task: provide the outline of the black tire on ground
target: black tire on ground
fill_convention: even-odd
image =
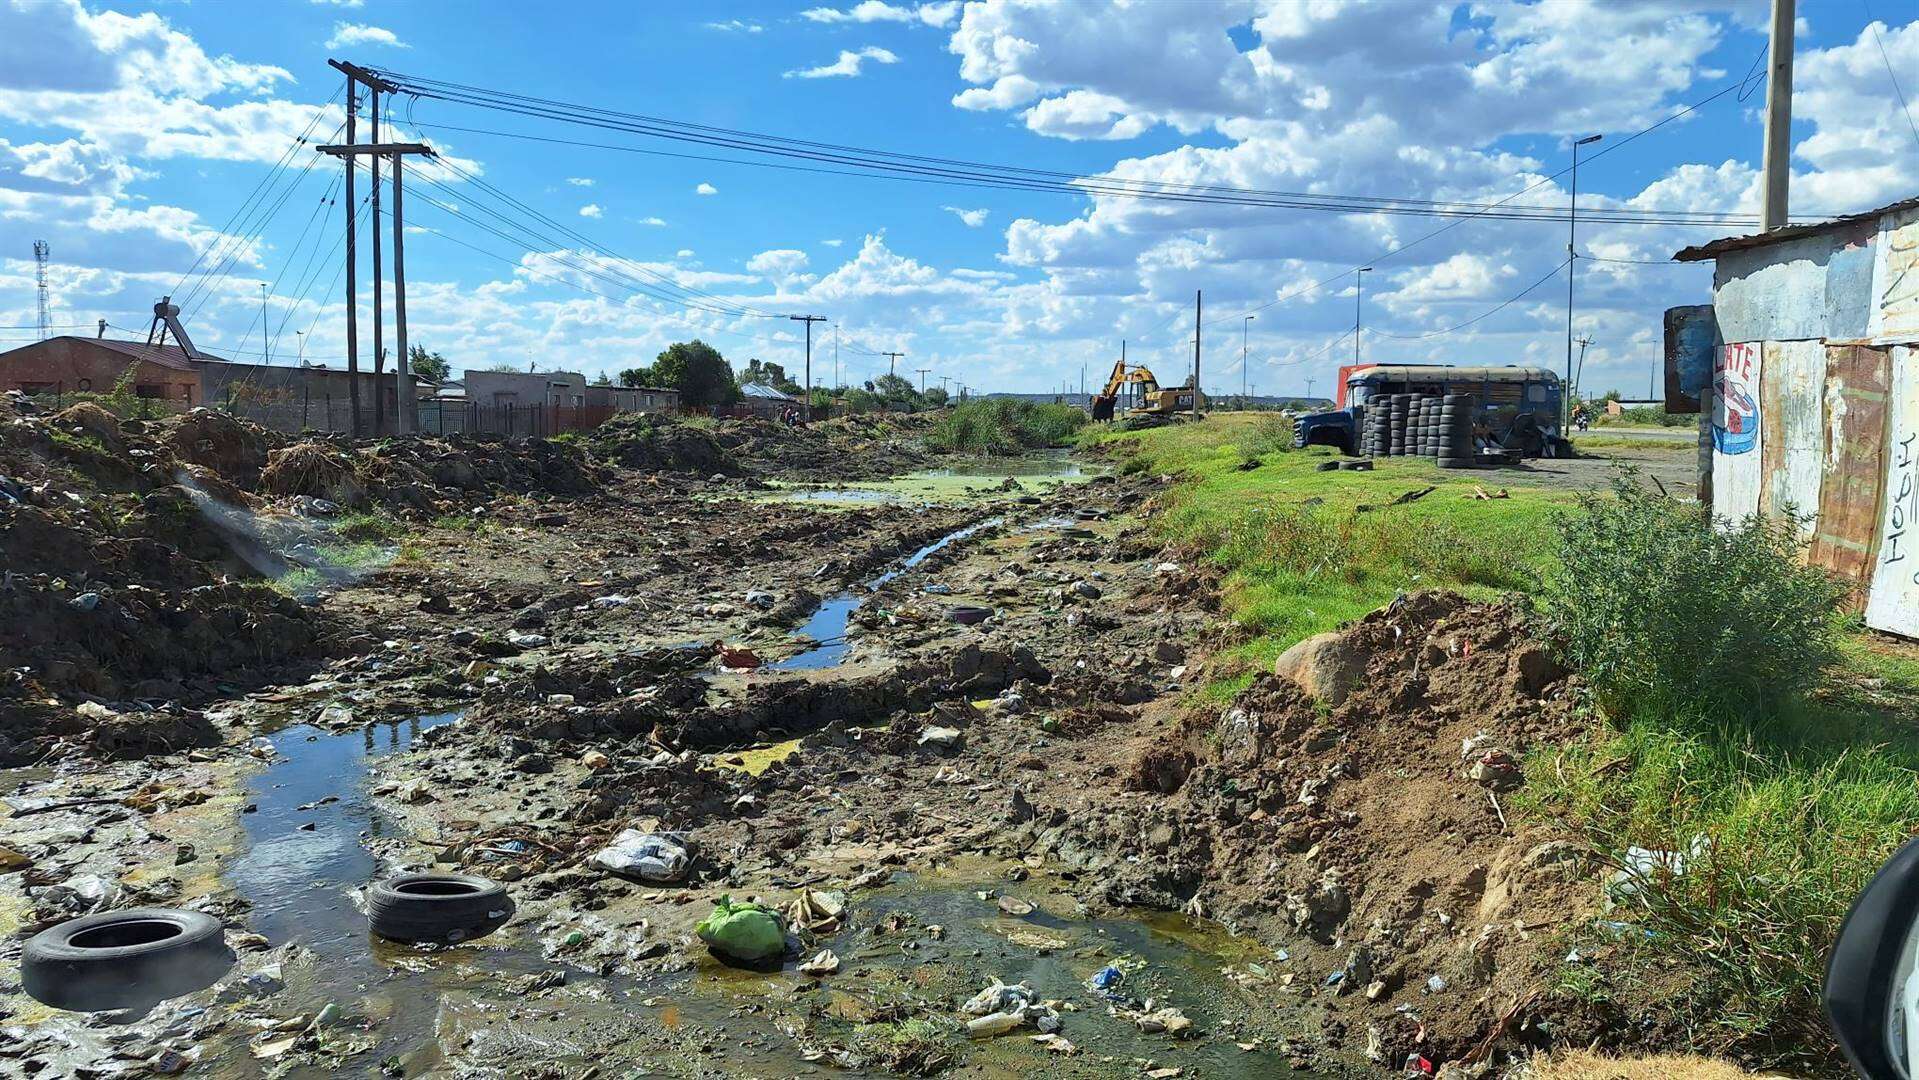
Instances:
[[[451,944],[482,937],[498,929],[512,916],[515,907],[502,884],[471,874],[403,874],[367,886],[366,899],[372,933],[399,942]]]
[[[1439,456],[1436,462],[1438,468],[1445,469],[1470,469],[1478,467],[1476,459],[1469,457]]]
[[[50,1006],[75,1011],[96,1011],[144,1007],[210,986],[227,972],[235,958],[225,943],[221,921],[205,913],[167,908],[137,908],[91,915],[63,922],[27,940],[21,956],[21,978],[26,994]]]

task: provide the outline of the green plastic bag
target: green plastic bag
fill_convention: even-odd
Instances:
[[[757,961],[781,955],[785,949],[784,928],[777,914],[758,904],[749,901],[736,904],[724,894],[718,901],[712,913],[695,927],[698,936],[713,950],[742,961]]]

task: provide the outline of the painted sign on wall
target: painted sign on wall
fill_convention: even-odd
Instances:
[[[1761,455],[1758,451],[1762,414],[1760,408],[1762,347],[1760,343],[1727,343],[1716,352],[1712,417],[1713,477],[1713,510],[1718,516],[1740,519],[1759,511],[1763,475]]]
[[[1715,366],[1714,381],[1715,396],[1714,439],[1716,452],[1729,456],[1749,453],[1757,447],[1760,421],[1760,346],[1756,343],[1727,343],[1719,350]]]
[[[1867,598],[1866,623],[1873,628],[1909,636],[1919,636],[1919,349],[1903,345],[1892,350],[1892,394],[1888,404],[1889,433],[1886,448],[1886,483],[1881,514],[1878,557]]]

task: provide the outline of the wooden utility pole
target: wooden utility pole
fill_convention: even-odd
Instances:
[[[1769,73],[1766,104],[1765,137],[1763,156],[1763,190],[1762,231],[1771,231],[1787,224],[1788,216],[1791,103],[1794,54],[1795,0],[1772,0]]]
[[[904,357],[906,354],[902,352],[882,352],[889,357],[889,375],[895,374],[895,371],[897,359]]]
[[[1198,418],[1200,407],[1201,361],[1201,322],[1203,299],[1202,291],[1196,289],[1194,351],[1192,388],[1193,394],[1191,412],[1195,419]]]
[[[931,369],[915,369],[920,376],[920,392],[924,395],[926,376]]]
[[[826,317],[813,315],[795,315],[788,318],[793,321],[800,321],[805,324],[806,341],[805,350],[805,396],[804,409],[806,417],[810,421],[812,417],[812,386],[810,373],[811,327],[813,323],[826,321]]]
[[[384,342],[382,250],[381,233],[381,187],[378,155],[369,156],[372,248],[371,262],[374,287],[372,296],[374,393],[373,410],[375,436],[386,435],[383,377],[385,355]],[[378,85],[373,85],[369,91],[371,143],[380,143],[380,94]]]
[[[395,367],[397,385],[395,419],[396,431],[404,432],[413,425],[409,423],[413,402],[413,390],[405,356],[407,342],[403,239],[404,230],[402,160],[405,155],[434,156],[431,147],[415,143],[355,143],[318,147],[319,152],[339,157],[347,162],[349,189],[352,183],[355,157],[392,157],[394,172],[393,238],[395,257],[395,306],[397,341],[401,356]],[[350,213],[348,240],[348,324],[350,391],[353,400],[355,436],[363,434],[358,408],[357,325],[356,295],[353,286],[356,268],[353,218]],[[384,433],[383,366],[375,361],[375,433]],[[376,276],[375,289],[377,313],[380,282]],[[377,241],[379,226],[376,218],[373,231]],[[380,340],[376,320],[376,343]]]
[[[346,262],[345,268],[347,357],[352,434],[357,438],[365,434],[360,412],[357,343],[357,201],[355,195],[356,166],[350,156],[345,160]],[[348,144],[356,143],[355,115],[357,110],[357,86],[349,72],[346,90],[345,136]]]

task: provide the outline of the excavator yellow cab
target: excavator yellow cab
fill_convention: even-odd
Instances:
[[[1189,387],[1162,389],[1154,373],[1144,365],[1130,365],[1122,360],[1117,362],[1105,387],[1090,400],[1091,418],[1096,421],[1112,420],[1122,392],[1132,390],[1135,401],[1131,411],[1159,415],[1169,415],[1192,407],[1192,395]]]

